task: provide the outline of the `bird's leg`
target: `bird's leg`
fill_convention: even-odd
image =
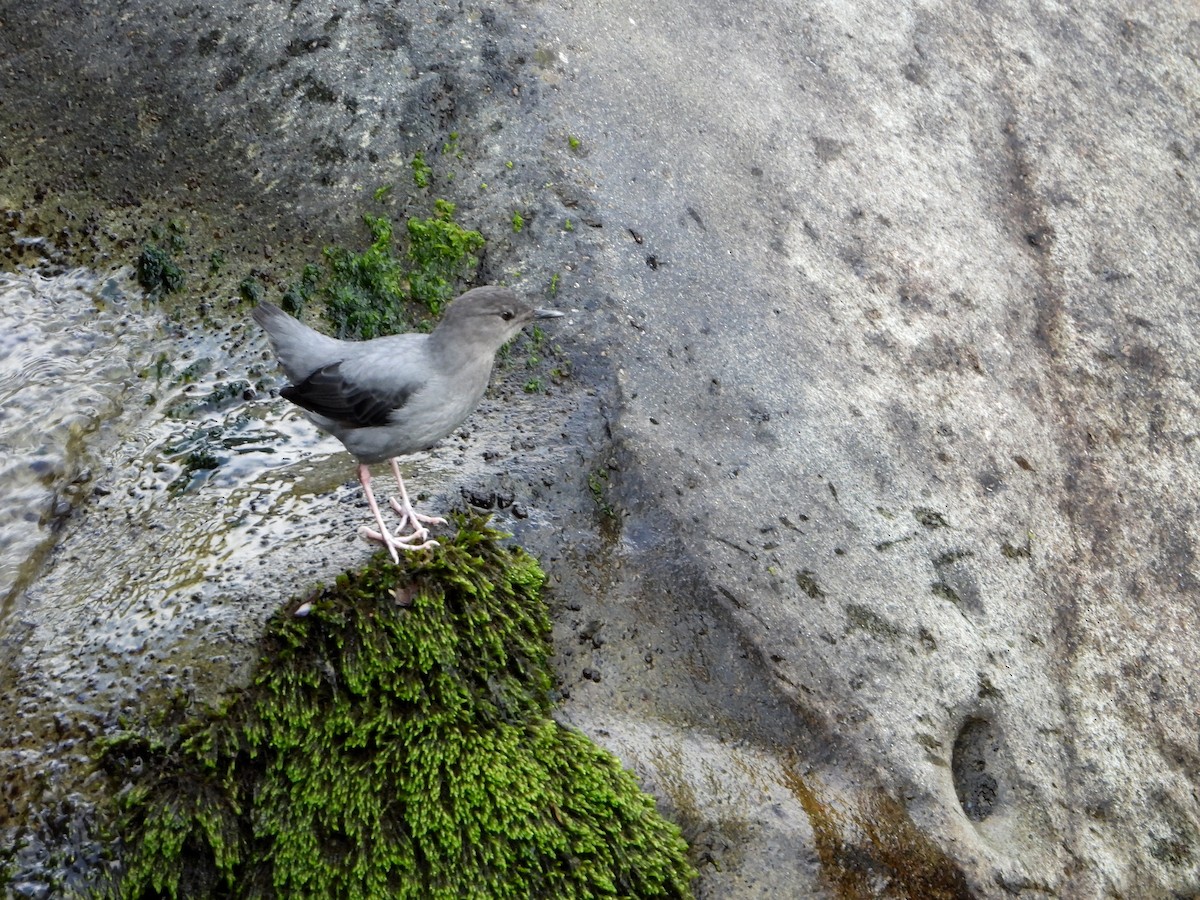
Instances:
[[[406,523],[411,523],[413,528],[412,535],[420,534],[423,541],[428,534],[428,529],[424,528],[422,524],[448,524],[444,518],[423,515],[416,512],[409,499],[399,468],[397,459],[393,457],[390,461],[393,473],[397,482],[401,498],[398,502],[394,496],[389,498],[391,505],[402,520],[398,530],[404,527]]]
[[[359,478],[372,513],[379,527],[378,533],[364,526],[359,529],[360,536],[383,543],[387,548],[395,563],[399,562],[398,549],[412,550],[424,549],[430,546],[436,546],[435,542],[424,541],[424,535],[419,539],[424,542],[419,545],[407,542],[413,537],[397,538],[391,534],[384,522],[370,484],[371,477],[368,466],[360,463],[358,470]]]

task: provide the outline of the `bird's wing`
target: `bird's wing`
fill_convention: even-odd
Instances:
[[[367,427],[387,424],[392,413],[401,408],[421,385],[416,381],[394,381],[386,384],[364,382],[349,376],[340,361],[319,368],[301,382],[283,389],[280,395],[303,408],[350,427]]]

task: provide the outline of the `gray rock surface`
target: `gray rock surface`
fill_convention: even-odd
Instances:
[[[1186,2],[1066,7],[1009,3],[643,4],[612,1],[471,7],[298,4],[106,6],[50,3],[0,11],[1,197],[22,222],[54,222],[59,197],[85,210],[61,244],[119,262],[139,212],[179,210],[197,234],[237,235],[238,263],[270,273],[299,251],[353,234],[365,190],[407,179],[410,156],[460,134],[454,200],[491,240],[481,279],[507,278],[534,296],[557,271],[572,323],[556,337],[575,365],[574,386],[512,406],[513,392],[476,418],[496,425],[451,445],[439,501],[465,489],[513,497],[531,516],[506,519],[552,574],[564,716],[621,754],[683,824],[697,851],[699,896],[1187,896],[1200,891],[1197,718],[1196,403],[1197,194],[1200,16]],[[6,730],[43,722],[7,750],[10,764],[35,766],[93,718],[138,696],[156,661],[80,689],[54,649],[88,628],[101,656],[131,653],[123,607],[89,594],[89,615],[46,615],[104,554],[123,515],[115,500],[81,505],[45,570],[7,614]],[[163,658],[188,658],[188,629],[156,628],[179,615],[220,636],[229,664],[196,679],[205,697],[238,672],[237,648],[280,598],[253,591],[258,580],[306,583],[352,563],[362,548],[341,540],[304,555],[322,533],[348,533],[359,517],[333,472],[347,460],[314,452],[317,480],[302,502],[321,525],[261,539],[252,576],[232,563],[204,582],[205,608],[155,600],[137,628],[161,635]],[[115,552],[131,562],[162,553],[152,521]],[[232,361],[256,356],[234,323],[221,347]],[[137,580],[139,596],[171,597],[169,572]],[[209,518],[199,492],[184,520]],[[519,235],[507,223],[516,208],[529,224]]]

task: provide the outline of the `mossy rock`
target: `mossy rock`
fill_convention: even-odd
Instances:
[[[688,897],[693,873],[679,829],[659,816],[652,801],[612,755],[550,717],[549,616],[539,596],[544,577],[536,561],[520,549],[502,546],[486,519],[459,515],[457,537],[431,553],[416,554],[395,565],[383,554],[308,598],[305,617],[292,602],[269,622],[253,687],[225,708],[196,716],[183,709],[109,742],[103,757],[107,769],[123,786],[119,795],[123,872],[112,893],[122,897],[526,898]]]

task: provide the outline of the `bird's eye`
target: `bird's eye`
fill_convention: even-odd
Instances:
[[[500,313],[502,319],[506,321],[510,321],[515,315],[514,311],[507,309]]]

